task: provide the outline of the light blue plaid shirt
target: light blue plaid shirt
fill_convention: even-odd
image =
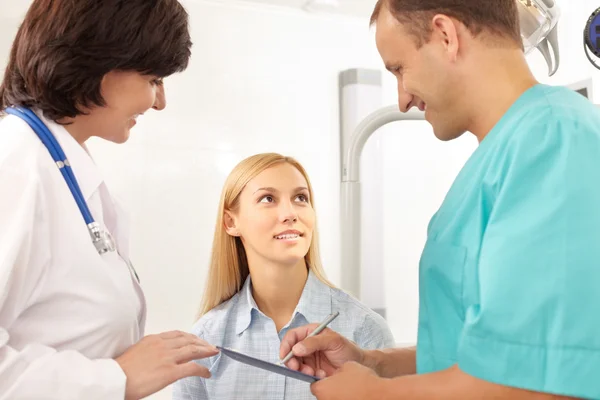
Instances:
[[[395,343],[392,333],[382,317],[349,295],[339,289],[330,288],[309,272],[308,279],[291,321],[278,333],[272,320],[260,312],[252,296],[250,278],[247,279],[242,289],[229,300],[204,315],[193,327],[192,332],[212,344],[237,350],[254,357],[274,363],[279,362],[280,341],[288,330],[311,323],[323,321],[332,312],[339,311],[340,315],[328,326],[365,349],[394,347]],[[210,379],[195,377],[182,379],[173,385],[173,400],[301,400],[316,399],[310,392],[310,387],[308,383],[249,366],[219,354],[210,358],[197,361],[210,369],[212,375]]]

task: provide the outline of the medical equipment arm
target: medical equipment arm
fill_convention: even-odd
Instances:
[[[39,286],[45,280],[45,269],[50,258],[48,232],[44,232],[42,227],[49,225],[41,223],[47,217],[40,205],[42,199],[41,184],[34,172],[16,170],[9,168],[0,168],[0,254],[0,400],[31,399],[73,400],[78,399],[99,400],[124,398],[126,378],[116,361],[109,359],[92,360],[75,351],[59,351],[39,343],[31,343],[18,350],[11,346],[11,326],[33,301]]]
[[[360,234],[361,221],[360,186],[360,161],[362,152],[367,141],[376,130],[391,122],[409,120],[424,120],[424,112],[412,110],[406,113],[401,113],[397,105],[391,105],[375,111],[368,115],[354,130],[347,153],[343,155],[343,166],[341,180],[341,263],[344,267],[341,279],[341,287],[358,298],[362,298],[360,290],[361,263]]]
[[[517,4],[521,34],[524,46],[525,54],[527,54],[534,49],[538,49],[543,56],[548,66],[548,75],[553,76],[556,72],[560,63],[560,56],[558,38],[558,21],[560,17],[560,10],[555,0],[517,0]]]

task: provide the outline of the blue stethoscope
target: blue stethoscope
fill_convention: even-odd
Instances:
[[[48,150],[69,188],[74,198],[88,228],[93,243],[99,254],[115,251],[116,247],[114,240],[108,231],[101,229],[100,225],[94,220],[81,191],[69,162],[61,147],[51,132],[35,113],[29,109],[24,107],[10,107],[5,109],[6,113],[16,116],[24,120],[33,130]],[[127,263],[139,281],[139,278],[130,262]]]

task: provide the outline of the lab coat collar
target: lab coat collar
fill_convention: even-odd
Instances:
[[[83,196],[85,200],[89,200],[93,194],[103,182],[103,177],[99,169],[93,160],[85,144],[81,146],[66,129],[61,125],[44,117],[41,112],[36,110],[36,114],[44,123],[52,133],[62,148],[70,164]]]
[[[302,315],[308,323],[321,322],[330,314],[332,309],[331,302],[331,288],[320,280],[309,270],[308,277],[299,301],[292,316],[292,322],[298,314]],[[250,326],[253,317],[255,318],[257,314],[261,313],[252,295],[251,284],[251,278],[249,275],[240,292],[235,328],[238,335],[242,334]]]

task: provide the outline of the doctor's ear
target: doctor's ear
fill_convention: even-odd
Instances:
[[[239,237],[240,235],[239,231],[236,226],[235,216],[230,213],[229,211],[225,211],[223,221],[224,219],[224,226],[226,231],[230,236]]]
[[[432,38],[436,38],[442,45],[447,57],[453,62],[455,61],[458,56],[460,30],[461,26],[451,18],[445,15],[437,14],[432,21]]]

